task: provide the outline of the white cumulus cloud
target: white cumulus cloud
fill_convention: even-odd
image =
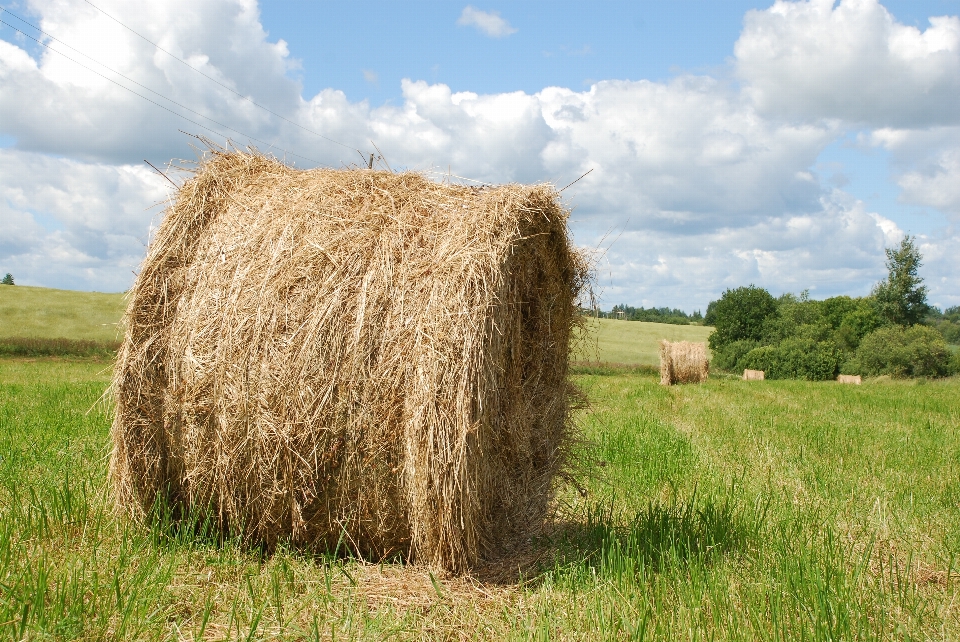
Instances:
[[[128,287],[144,254],[151,223],[157,219],[171,186],[143,163],[137,166],[90,163],[9,149],[0,149],[0,218],[3,222],[3,234],[0,243],[0,271],[13,273],[21,284],[47,285],[86,290],[121,291]]]
[[[466,26],[472,26],[485,35],[494,38],[501,38],[517,32],[517,29],[513,27],[496,11],[485,12],[470,5],[466,5],[457,21],[457,25]]]
[[[877,2],[783,3],[748,15],[733,63],[742,83],[738,87],[709,76],[683,75],[664,82],[607,80],[582,91],[552,86],[535,93],[477,94],[415,79],[402,80],[402,101],[377,107],[330,87],[308,97],[288,73],[295,65],[282,41],[270,42],[252,0],[173,1],[136,6],[116,0],[100,0],[105,9],[227,87],[211,82],[86,6],[41,0],[34,5],[45,30],[123,74],[203,114],[276,146],[264,148],[301,165],[359,163],[374,139],[392,167],[448,172],[491,183],[553,181],[561,185],[594,170],[565,193],[576,241],[585,246],[608,248],[599,275],[605,302],[702,308],[725,288],[753,282],[777,292],[810,289],[818,295],[863,294],[884,274],[883,246],[897,242],[903,230],[850,195],[824,184],[815,169],[819,155],[836,139],[870,123],[863,141],[889,151],[903,200],[957,215],[960,211],[960,123],[940,101],[954,81],[948,74],[956,54],[951,19],[935,19],[924,32],[898,24]],[[0,134],[14,145],[0,151],[0,273],[12,272],[21,283],[118,291],[130,285],[150,227],[170,186],[141,162],[193,156],[178,128],[207,133],[50,51],[34,57],[15,43],[0,41]],[[946,229],[920,237],[926,261],[923,273],[940,305],[960,303],[952,261],[960,247],[956,230]],[[460,20],[496,36],[516,31],[498,15],[467,7]],[[873,103],[860,105],[844,88],[856,78]],[[821,45],[831,51],[829,62],[816,44],[818,30],[827,30]],[[887,77],[862,79],[873,63]],[[287,119],[266,113],[240,96],[247,96]],[[209,124],[242,144],[247,140]]]
[[[931,17],[925,30],[900,23],[876,0],[814,0],[796,3],[779,0],[769,9],[748,11],[744,21],[744,29],[734,48],[736,69],[763,114],[792,119],[834,118],[871,127],[907,128],[960,123],[960,19],[956,16]]]

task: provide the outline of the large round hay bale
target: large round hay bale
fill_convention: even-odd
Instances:
[[[673,342],[666,340],[660,340],[660,361],[661,385],[667,386],[684,383],[702,383],[708,380],[709,373],[709,360],[707,356],[707,347],[705,343],[699,343],[683,341]]]
[[[207,518],[254,544],[271,547],[280,542],[316,549],[346,548],[377,558],[397,554],[457,573],[499,553],[544,520],[572,441],[570,405],[575,392],[566,379],[571,330],[578,318],[575,300],[586,279],[585,264],[571,242],[557,192],[547,185],[479,189],[433,182],[418,174],[352,170],[295,170],[258,153],[212,153],[180,190],[158,229],[131,293],[114,383],[116,413],[112,431],[111,477],[119,506],[142,518],[159,499],[183,519]]]

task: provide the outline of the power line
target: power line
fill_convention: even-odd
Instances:
[[[141,98],[173,114],[218,136],[223,136],[223,134],[143,95],[107,76],[72,58],[7,22],[0,20],[0,24],[5,25],[49,50],[57,54]],[[253,137],[181,104],[102,64],[78,51],[82,55],[121,77],[153,93],[167,101],[215,124],[248,139],[262,144],[283,153],[300,158],[319,165],[326,165],[319,161],[280,148],[266,141]],[[37,28],[8,11],[4,10],[57,42],[75,51],[72,47]]]
[[[192,70],[244,100],[282,120],[321,138],[351,150],[360,151],[353,147],[324,135],[287,118],[258,103],[225,84],[201,71],[176,55],[168,51],[98,7],[88,0],[83,1],[105,16],[162,52],[170,56]]]

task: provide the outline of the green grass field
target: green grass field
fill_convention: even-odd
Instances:
[[[0,632],[9,639],[376,639],[919,640],[960,638],[960,435],[960,381],[874,381],[858,387],[794,381],[749,382],[720,378],[701,385],[662,388],[653,375],[577,376],[593,406],[579,418],[590,443],[581,450],[581,490],[566,486],[559,496],[557,526],[514,563],[525,565],[522,578],[499,566],[467,579],[440,579],[421,569],[281,551],[271,557],[162,525],[138,527],[113,513],[106,489],[109,413],[99,400],[109,379],[109,364],[90,361],[0,359]]]
[[[467,578],[437,578],[425,569],[283,550],[269,556],[158,519],[139,526],[114,513],[107,486],[110,410],[104,394],[112,372],[109,360],[0,358],[0,637],[16,640],[509,639],[526,640],[960,640],[960,379],[907,381],[871,380],[860,386],[794,381],[747,382],[721,376],[700,385],[664,387],[644,369],[576,367],[574,378],[592,404],[577,417],[586,439],[577,454],[581,473],[558,492],[556,519],[550,529],[513,557]],[[120,295],[89,295],[0,286],[3,335],[10,336],[9,323],[32,329],[34,336],[113,339],[114,333],[95,334],[120,318]],[[659,338],[705,340],[710,328],[599,320],[578,348],[579,361],[655,366]]]
[[[104,342],[114,342],[118,340],[117,325],[125,307],[124,295],[60,290],[22,286],[0,286],[0,337],[63,338]]]

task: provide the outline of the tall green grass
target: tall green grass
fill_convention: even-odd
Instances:
[[[115,357],[120,346],[120,342],[111,342],[84,340],[75,340],[59,338],[13,337],[0,337],[0,357],[75,357],[111,360]]]
[[[473,584],[391,564],[365,564],[342,554],[310,555],[283,549],[269,556],[196,528],[176,528],[161,507],[148,525],[136,525],[113,513],[106,488],[109,412],[99,400],[111,374],[95,362],[0,360],[0,636],[10,639],[348,639],[927,640],[960,638],[957,580],[960,540],[960,383],[955,379],[930,382],[872,381],[859,386],[789,381],[762,382],[716,379],[702,385],[662,388],[654,375],[614,369],[576,376],[593,403],[579,418],[588,441],[579,451],[580,476],[559,494],[557,526],[531,543],[519,577],[484,575]]]

